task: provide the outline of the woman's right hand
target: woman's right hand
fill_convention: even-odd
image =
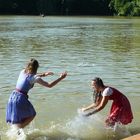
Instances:
[[[46,71],[45,76],[51,75],[54,75],[54,73],[52,72],[47,72]]]
[[[81,111],[84,112],[86,111],[86,108],[82,107],[84,108],[81,108]]]

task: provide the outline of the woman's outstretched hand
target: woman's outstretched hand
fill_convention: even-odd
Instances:
[[[81,115],[87,117],[93,114],[91,113],[93,112],[87,112],[87,109],[83,107],[84,108],[79,109],[78,113],[79,112],[81,114],[83,114]]]
[[[67,76],[67,72],[64,72],[60,74],[60,78],[63,79]]]
[[[80,116],[87,117],[87,112],[83,110],[85,109],[83,108],[79,109],[78,108],[78,113]]]
[[[81,111],[84,112],[86,111],[86,108],[82,107],[84,108],[81,108]]]

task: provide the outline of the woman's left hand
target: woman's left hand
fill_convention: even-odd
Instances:
[[[60,78],[64,79],[67,75],[67,72],[63,72],[65,73],[61,73]]]

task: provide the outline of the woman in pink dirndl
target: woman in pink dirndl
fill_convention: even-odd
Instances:
[[[94,108],[95,109],[85,115],[88,116],[89,116],[97,112],[98,112],[104,108],[109,100],[113,100],[112,107],[111,105],[110,113],[105,122],[107,126],[114,126],[116,122],[121,123],[119,124],[127,125],[127,124],[132,122],[133,116],[130,103],[126,96],[116,89],[112,87],[104,85],[102,79],[101,79],[98,77],[97,77],[92,80],[91,84],[95,92],[95,102],[90,105],[82,109],[83,112],[87,112],[86,111]]]

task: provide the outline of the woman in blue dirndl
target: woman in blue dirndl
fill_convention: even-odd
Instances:
[[[27,65],[26,68],[21,71],[19,77],[17,81],[16,88],[11,94],[8,101],[6,112],[6,122],[12,124],[16,124],[18,128],[23,128],[27,125],[33,120],[36,115],[36,112],[33,106],[29,100],[28,99],[28,93],[31,88],[33,88],[34,84],[37,83],[43,86],[50,88],[54,86],[59,82],[66,77],[67,73],[65,72],[61,74],[59,78],[54,81],[50,83],[46,82],[41,78],[49,75],[53,75],[53,73],[51,72],[47,72],[39,74],[37,74],[37,70],[39,66],[39,64],[37,60],[33,59],[31,59]]]

